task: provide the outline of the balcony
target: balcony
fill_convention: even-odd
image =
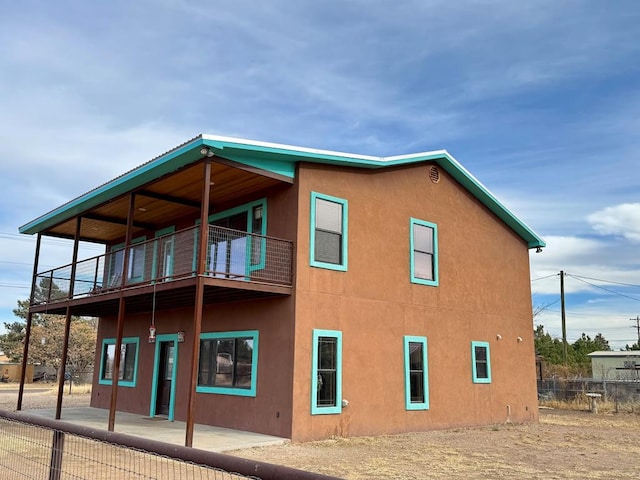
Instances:
[[[72,264],[38,273],[31,311],[35,313],[64,313],[69,306],[73,315],[102,316],[117,313],[117,302],[121,295],[127,299],[127,311],[132,313],[154,309],[173,308],[194,305],[199,232],[197,226],[148,240],[131,242],[127,256],[124,248],[115,249],[105,254],[77,262],[72,286]],[[207,256],[205,270],[205,303],[210,303],[291,294],[293,245],[290,241],[209,225],[207,239]]]

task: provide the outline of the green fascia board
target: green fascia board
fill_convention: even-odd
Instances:
[[[469,172],[452,156],[445,150],[389,157],[380,157],[322,150],[219,136],[207,135],[199,135],[191,140],[105,184],[67,203],[19,228],[19,233],[32,234],[37,233],[80,214],[107,201],[137,188],[148,182],[203,158],[199,151],[202,146],[207,146],[220,155],[236,162],[282,175],[291,178],[295,177],[295,167],[298,162],[307,162],[361,168],[378,169],[430,161],[439,165],[504,222],[526,242],[529,248],[545,247],[546,243],[502,204]]]

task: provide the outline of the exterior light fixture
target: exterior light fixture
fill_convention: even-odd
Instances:
[[[200,154],[202,155],[210,158],[214,156],[215,155],[213,151],[211,151],[208,147],[204,147],[204,145],[200,150]]]

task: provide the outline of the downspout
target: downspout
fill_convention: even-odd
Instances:
[[[199,343],[203,312],[204,290],[204,275],[206,267],[207,248],[209,229],[209,213],[210,189],[213,184],[211,181],[211,159],[208,157],[204,159],[201,205],[200,228],[198,243],[198,255],[196,269],[196,291],[194,303],[194,313],[192,359],[191,366],[190,387],[188,393],[188,401],[185,440],[185,446],[191,447],[193,442],[194,424],[195,396],[197,381],[199,357]]]
[[[36,243],[36,248],[32,278],[31,291],[29,302],[29,307],[26,326],[23,351],[19,390],[16,410],[20,411],[22,408],[22,404],[27,364],[27,361],[31,331],[32,321],[32,317],[31,306],[34,301],[38,266],[42,234],[38,231]]]
[[[112,377],[112,385],[110,403],[108,426],[108,431],[114,431],[119,378],[120,362],[124,322],[124,317],[126,304],[123,294],[127,279],[130,254],[133,220],[135,204],[135,192],[130,194],[129,208],[127,221],[125,247],[122,269],[118,311],[117,329]]]

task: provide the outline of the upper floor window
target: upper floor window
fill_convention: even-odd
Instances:
[[[341,384],[342,372],[342,333],[338,331],[313,330],[312,361],[312,371],[311,414],[332,414],[341,413],[342,405],[342,388]]]
[[[433,223],[411,218],[410,223],[411,234],[410,235],[410,249],[411,258],[410,262],[411,282],[427,285],[438,286],[438,256],[437,225]]]
[[[258,331],[242,331],[236,332],[202,333],[200,343],[200,356],[197,391],[207,393],[218,393],[245,396],[256,396],[256,390],[258,351]]]
[[[129,284],[143,281],[145,273],[146,251],[146,236],[142,236],[132,240],[129,250],[129,258],[128,262],[126,283]],[[105,286],[109,288],[119,287],[121,285],[123,272],[125,252],[124,243],[120,243],[111,247],[108,259],[109,264],[108,273]]]
[[[482,342],[474,341],[471,342],[472,356],[472,374],[474,383],[491,383],[491,374],[490,351],[489,342]]]
[[[427,339],[423,337],[404,336],[404,343],[405,381],[405,402],[407,410],[424,410],[429,409],[428,376],[427,351]]]
[[[121,344],[118,380],[118,385],[132,387],[136,387],[139,343],[138,337],[128,337],[122,339]],[[103,340],[101,356],[99,384],[112,384],[114,367],[116,355],[116,338],[108,338]]]
[[[347,271],[347,246],[348,224],[348,205],[346,200],[311,192],[311,215],[310,262],[311,266],[343,271]]]

